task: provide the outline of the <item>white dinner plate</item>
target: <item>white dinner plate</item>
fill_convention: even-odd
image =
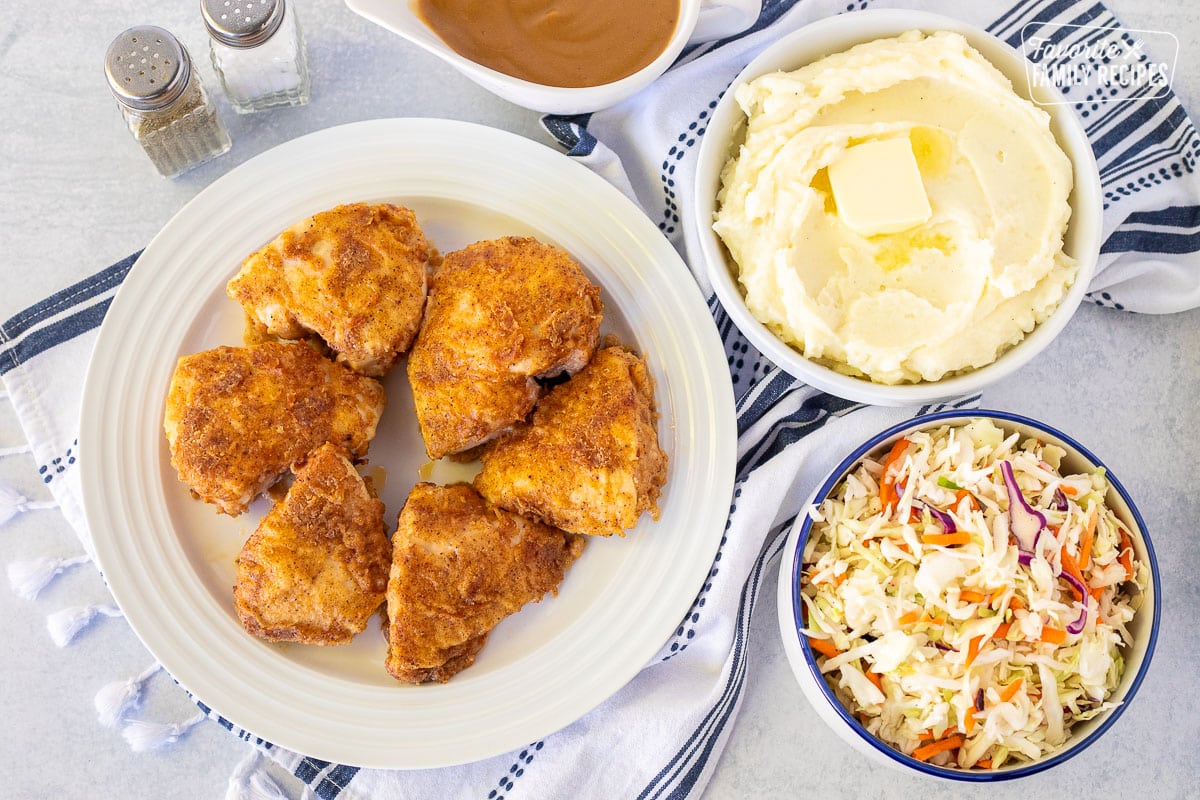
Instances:
[[[724,353],[704,300],[685,264],[650,221],[614,187],[562,154],[515,135],[473,124],[429,119],[391,119],[352,124],[306,135],[252,159],[202,191],[162,229],[131,270],[105,317],[86,380],[80,429],[81,475],[86,516],[106,582],[138,636],[182,686],[231,722],[278,745],[326,760],[367,767],[418,768],[457,764],[505,753],[565,727],[622,688],[670,638],[705,580],[721,538],[732,489],[736,438],[731,386]],[[413,209],[432,244],[444,252],[504,234],[533,235],[567,249],[602,288],[606,333],[614,333],[644,355],[656,382],[660,442],[671,459],[658,522],[645,517],[625,538],[593,539],[555,595],[530,605],[497,627],[474,665],[443,685],[402,686],[383,667],[385,645],[377,617],[350,645],[334,647],[265,643],[242,631],[233,609],[234,558],[271,501],[260,498],[241,518],[226,517],[191,497],[170,465],[161,419],[167,387],[178,356],[241,340],[242,310],[223,290],[243,259],[287,226],[320,210],[353,201],[397,202]],[[363,471],[382,483],[389,532],[425,458],[402,362],[385,378],[389,401]]]

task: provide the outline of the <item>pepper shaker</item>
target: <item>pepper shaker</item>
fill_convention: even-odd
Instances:
[[[106,78],[131,132],[163,176],[172,177],[228,151],[231,146],[231,140],[204,88],[186,49],[173,34],[157,26],[136,26],[125,31],[114,39],[107,50],[105,61]]]
[[[241,114],[277,106],[296,106],[308,103],[310,96],[310,80],[304,42],[295,11],[285,0],[201,0],[202,15],[210,37],[210,57],[232,107]]]

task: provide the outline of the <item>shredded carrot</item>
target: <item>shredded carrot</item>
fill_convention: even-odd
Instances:
[[[885,512],[890,510],[899,499],[896,489],[896,480],[892,469],[898,465],[908,445],[908,440],[902,437],[893,446],[884,463],[880,486],[880,498]]]
[[[844,572],[837,575],[833,578],[833,583],[835,587],[840,585],[846,580],[848,576],[848,572]]]
[[[880,674],[871,670],[866,670],[864,673],[866,676],[878,690],[882,693],[884,692]]]
[[[1020,689],[1023,683],[1023,677],[1018,677],[1000,693],[1000,702],[1009,702]]]
[[[1000,639],[1006,639],[1011,627],[1011,623],[1003,623],[997,627],[997,628],[993,635],[993,638]]]
[[[1101,599],[1105,587],[1089,587],[1089,594],[1098,604]]]
[[[911,523],[920,522],[924,519],[922,512],[913,506],[911,509],[910,507],[909,517],[908,521]]]
[[[988,598],[985,594],[971,590],[964,590],[960,592],[960,599],[966,602],[982,602]]]
[[[831,658],[838,656],[843,652],[836,647],[829,640],[816,638],[812,637],[808,637],[809,645],[815,650],[825,656]]]
[[[907,554],[911,555],[911,550],[907,543],[908,542],[902,542],[896,545],[897,549],[898,549]]]
[[[1057,644],[1061,644],[1066,639],[1066,630],[1048,627],[1043,627],[1039,641],[1046,643]]]
[[[982,759],[977,761],[975,765],[977,767],[985,769],[990,769],[992,765],[992,759]]]
[[[1074,577],[1084,588],[1088,585],[1086,580],[1082,574],[1080,567],[1064,545],[1061,550],[1060,555],[1063,571]],[[1084,596],[1079,588],[1071,584],[1072,592],[1077,596],[1079,600],[1083,600]]]
[[[965,489],[961,489],[956,492],[955,501],[955,508],[959,505],[964,498],[967,498],[971,509],[977,511],[980,507],[977,501],[969,491]]]
[[[982,634],[978,636],[974,637],[969,641],[968,646],[965,663],[965,666],[970,666],[977,656],[984,637]]]
[[[917,622],[920,616],[920,612],[914,610],[902,615],[898,620],[898,624],[903,625],[908,625]]]
[[[919,760],[924,761],[938,753],[957,748],[962,745],[963,740],[961,735],[956,734],[940,741],[936,741],[918,748],[913,753],[913,757]]]
[[[922,535],[922,543],[929,545],[942,545],[947,546],[952,545],[967,544],[971,541],[969,533],[964,532],[957,532],[953,533],[929,534]]]
[[[991,594],[988,600],[988,605],[990,606],[995,604],[1003,595],[1007,591],[1007,587],[1002,587]]]
[[[1059,487],[1065,495],[1073,497],[1078,495],[1078,490],[1073,486],[1064,484]]]
[[[920,741],[931,741],[935,738],[932,730],[925,730],[917,736]]]
[[[973,705],[968,707],[963,720],[964,724],[964,728],[967,735],[971,734],[975,725],[975,709]]]
[[[1123,530],[1120,530],[1121,542],[1121,548],[1118,555],[1118,559],[1126,571],[1126,580],[1132,580],[1134,576],[1134,572],[1132,560],[1132,541],[1128,534]]]
[[[1009,604],[1010,608],[1017,610],[1022,610],[1026,608],[1023,602],[1020,597],[1015,595],[1010,599]]]
[[[1093,504],[1085,527],[1080,539],[1079,556],[1077,563],[1080,571],[1085,570],[1089,566],[1092,547],[1098,518],[1097,507]]]

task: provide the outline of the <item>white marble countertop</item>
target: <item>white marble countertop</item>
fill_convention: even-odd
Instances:
[[[1196,689],[1200,649],[1194,616],[1200,605],[1200,560],[1193,542],[1200,510],[1196,463],[1200,434],[1200,311],[1157,317],[1121,313],[1084,306],[1052,346],[1003,385],[984,392],[984,405],[1034,416],[1084,440],[1110,466],[1137,500],[1154,540],[1162,570],[1163,624],[1149,676],[1132,706],[1101,741],[1053,771],[988,789],[917,778],[875,768],[830,733],[804,701],[779,646],[773,602],[762,602],[752,631],[750,669],[742,710],[705,796],[713,798],[768,797],[1109,797],[1134,790],[1165,798],[1200,797],[1200,770],[1194,748],[1200,737],[1200,693]],[[437,60],[329,0],[295,0],[305,27],[314,78],[311,105],[245,117],[224,113],[235,144],[227,155],[174,181],[160,179],[126,130],[102,77],[103,52],[113,36],[134,23],[160,24],[180,36],[210,78],[197,2],[141,3],[123,0],[68,4],[7,0],[0,9],[0,95],[7,99],[0,134],[0,213],[5,265],[0,273],[0,319],[63,287],[49,283],[38,264],[74,259],[98,270],[144,245],[195,193],[238,163],[298,135],[345,122],[392,116],[434,116],[477,121],[549,143],[534,114],[492,97]],[[0,758],[6,765],[0,796],[16,798],[131,797],[175,798],[224,797],[228,778],[246,747],[215,724],[202,725],[165,750],[134,755],[116,730],[98,725],[92,699],[101,685],[140,673],[152,660],[123,620],[100,619],[68,648],[56,648],[46,630],[45,615],[67,606],[110,600],[96,570],[84,566],[61,577],[33,602],[0,588],[5,645],[0,651],[0,698],[4,719]],[[1180,1],[1155,4],[1113,0],[1109,4],[1129,28],[1173,31],[1181,42],[1176,88],[1189,109],[1200,109],[1200,7]],[[77,554],[81,549],[65,522],[52,510],[20,515],[0,530],[0,562]],[[195,712],[183,693],[161,675],[149,686],[143,716],[179,722]],[[27,456],[0,458],[0,479],[39,499],[46,497]],[[0,403],[0,448],[24,441],[10,406]],[[277,773],[280,784],[299,797],[299,782]]]

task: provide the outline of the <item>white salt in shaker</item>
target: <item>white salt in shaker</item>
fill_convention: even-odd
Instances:
[[[106,52],[105,65],[106,78],[131,132],[163,176],[172,177],[230,150],[231,140],[205,90],[186,50],[176,37],[164,29],[154,26],[139,26],[128,29],[114,39]]]
[[[310,81],[303,38],[294,9],[284,0],[201,0],[202,15],[210,37],[210,53],[213,64],[233,108],[241,114],[278,106],[296,106],[308,103],[310,96]]]

